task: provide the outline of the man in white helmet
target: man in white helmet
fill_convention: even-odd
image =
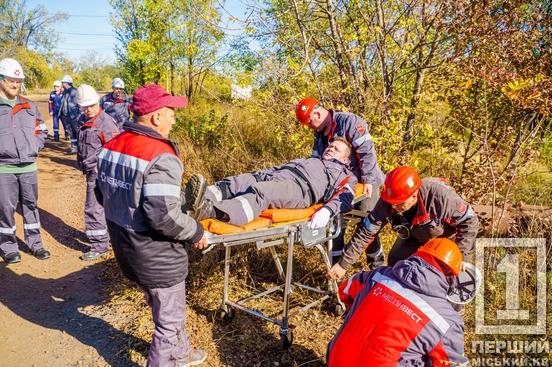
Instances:
[[[100,101],[100,107],[108,114],[116,120],[121,131],[123,130],[123,126],[125,123],[130,121],[130,116],[132,105],[132,99],[124,93],[124,83],[122,79],[117,77],[112,80],[112,93],[109,93],[103,96]]]
[[[53,83],[54,90],[50,93],[48,106],[49,110],[49,114],[53,119],[53,125],[54,141],[59,141],[59,126],[60,118],[59,113],[61,105],[61,101],[63,96],[63,91],[61,81],[57,80]],[[67,126],[63,125],[66,141],[68,138],[68,131]]]
[[[71,144],[71,149],[70,154],[77,153],[78,135],[79,125],[78,123],[81,113],[77,103],[77,89],[73,85],[73,81],[72,77],[68,75],[64,75],[61,80],[64,90],[60,110],[60,116],[64,125],[69,128]]]
[[[87,261],[97,259],[108,252],[110,239],[107,230],[104,209],[97,201],[94,191],[96,185],[98,153],[103,145],[119,133],[118,127],[114,119],[103,111],[99,105],[99,97],[94,88],[87,84],[83,84],[78,87],[77,102],[83,112],[79,125],[77,161],[79,167],[86,176],[87,185],[85,206],[84,211],[85,231],[91,246],[90,250],[82,255],[81,259]]]
[[[16,236],[16,226],[14,216],[16,208],[20,205],[23,217],[25,242],[35,257],[42,260],[49,258],[50,254],[43,246],[40,234],[40,223],[37,203],[38,185],[36,160],[38,153],[43,147],[48,132],[37,107],[34,103],[20,96],[20,89],[24,76],[21,65],[15,60],[10,58],[0,59],[0,255],[6,263],[11,264],[21,262]]]

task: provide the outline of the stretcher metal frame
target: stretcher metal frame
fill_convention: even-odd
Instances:
[[[287,349],[293,342],[293,335],[291,330],[294,326],[289,323],[290,319],[333,297],[336,301],[335,312],[340,316],[345,310],[345,305],[339,300],[337,280],[326,280],[326,289],[314,287],[293,281],[293,264],[295,244],[299,243],[305,248],[317,248],[328,271],[331,267],[332,242],[342,232],[343,215],[337,215],[324,228],[314,229],[309,228],[307,220],[252,231],[233,234],[208,236],[207,240],[209,245],[202,253],[206,254],[221,244],[225,248],[224,266],[224,287],[222,303],[220,307],[222,320],[229,322],[234,318],[234,308],[279,326],[280,346]],[[230,299],[229,290],[230,269],[232,248],[252,243],[256,245],[257,250],[269,249],[278,273],[282,282],[274,287],[235,301]],[[281,318],[277,319],[269,316],[256,309],[246,307],[245,302],[266,297],[278,291],[283,291],[283,300]],[[318,299],[313,300],[291,313],[289,309],[290,298],[294,287],[300,288],[320,295]],[[274,247],[287,244],[287,256],[285,269]],[[362,200],[364,196],[356,198],[354,202]]]

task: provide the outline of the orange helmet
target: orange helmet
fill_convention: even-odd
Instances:
[[[303,125],[307,124],[309,119],[310,115],[314,109],[320,102],[321,101],[311,98],[305,98],[298,103],[296,109],[296,117],[301,123]]]
[[[421,187],[422,182],[416,171],[412,168],[407,166],[401,166],[394,169],[388,173],[385,179],[384,186],[381,195],[381,199],[392,205],[403,203],[417,190]]]
[[[460,272],[462,260],[462,255],[458,247],[454,242],[447,238],[433,238],[418,249],[418,252],[429,254],[447,266],[454,275],[458,276]]]

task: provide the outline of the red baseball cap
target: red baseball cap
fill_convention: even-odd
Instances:
[[[174,96],[167,92],[160,86],[156,84],[147,84],[137,89],[134,94],[133,99],[133,108],[136,115],[142,116],[160,109],[164,107],[175,108],[187,106],[188,102],[187,98],[183,96]]]

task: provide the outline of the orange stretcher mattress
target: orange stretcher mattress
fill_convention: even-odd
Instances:
[[[300,209],[267,209],[260,214],[260,217],[242,226],[237,226],[214,219],[208,219],[201,221],[201,223],[206,231],[219,235],[239,233],[246,232],[258,229],[265,228],[272,226],[282,225],[295,222],[309,219],[313,214],[323,206],[323,204],[316,204],[308,208]],[[362,184],[357,184],[355,188],[355,196],[357,197],[362,194]]]

